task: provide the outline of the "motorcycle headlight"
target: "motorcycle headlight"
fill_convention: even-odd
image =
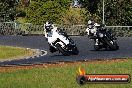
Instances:
[[[105,36],[101,33],[99,33],[99,37],[103,38],[101,37]]]

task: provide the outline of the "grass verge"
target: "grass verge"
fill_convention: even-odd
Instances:
[[[132,83],[124,84],[88,84],[81,86],[76,83],[76,78],[78,69],[81,65],[86,71],[86,73],[91,74],[128,74],[132,75],[132,59],[122,59],[118,60],[113,60],[99,61],[81,62],[72,63],[48,64],[38,65],[28,66],[24,66],[6,67],[0,67],[0,88],[81,88],[79,87],[84,88],[132,88]]]
[[[20,57],[29,56],[33,55],[33,51],[25,49],[26,48],[22,48],[7,46],[0,46],[0,60],[13,59],[19,58]]]

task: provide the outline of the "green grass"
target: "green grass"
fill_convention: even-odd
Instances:
[[[81,86],[76,83],[76,79],[78,68],[81,66],[85,68],[87,74],[128,74],[132,75],[132,59],[127,59],[129,60],[118,62],[111,61],[95,62],[82,63],[74,64],[68,64],[56,66],[44,67],[34,67],[31,69],[25,69],[21,70],[19,69],[14,71],[2,72],[0,74],[0,88],[132,88],[132,83],[124,84],[88,84]]]
[[[28,50],[24,48],[20,48],[7,46],[0,46],[0,60],[3,59],[1,60],[8,59],[13,59],[18,57],[23,56],[31,55],[32,54],[31,50]]]

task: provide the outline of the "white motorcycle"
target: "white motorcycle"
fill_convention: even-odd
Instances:
[[[62,54],[66,56],[69,55],[78,55],[79,52],[77,48],[75,43],[74,42],[66,33],[59,30],[57,29],[59,28],[55,27],[49,32],[47,32],[47,39],[50,46],[50,52],[52,52],[52,53],[56,51],[58,51],[62,53]]]

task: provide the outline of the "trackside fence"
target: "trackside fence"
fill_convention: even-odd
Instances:
[[[34,25],[30,23],[24,23],[24,24],[12,22],[4,22],[0,23],[0,35],[43,35],[44,33],[44,29],[43,25]],[[60,28],[60,29],[64,31],[69,35],[79,35],[83,36],[87,34],[86,33],[85,31],[87,27],[86,25],[60,25],[56,24],[54,25]],[[132,36],[132,26],[106,26],[106,30],[107,29],[114,31],[112,32],[115,33],[116,36],[124,37],[128,37]]]

